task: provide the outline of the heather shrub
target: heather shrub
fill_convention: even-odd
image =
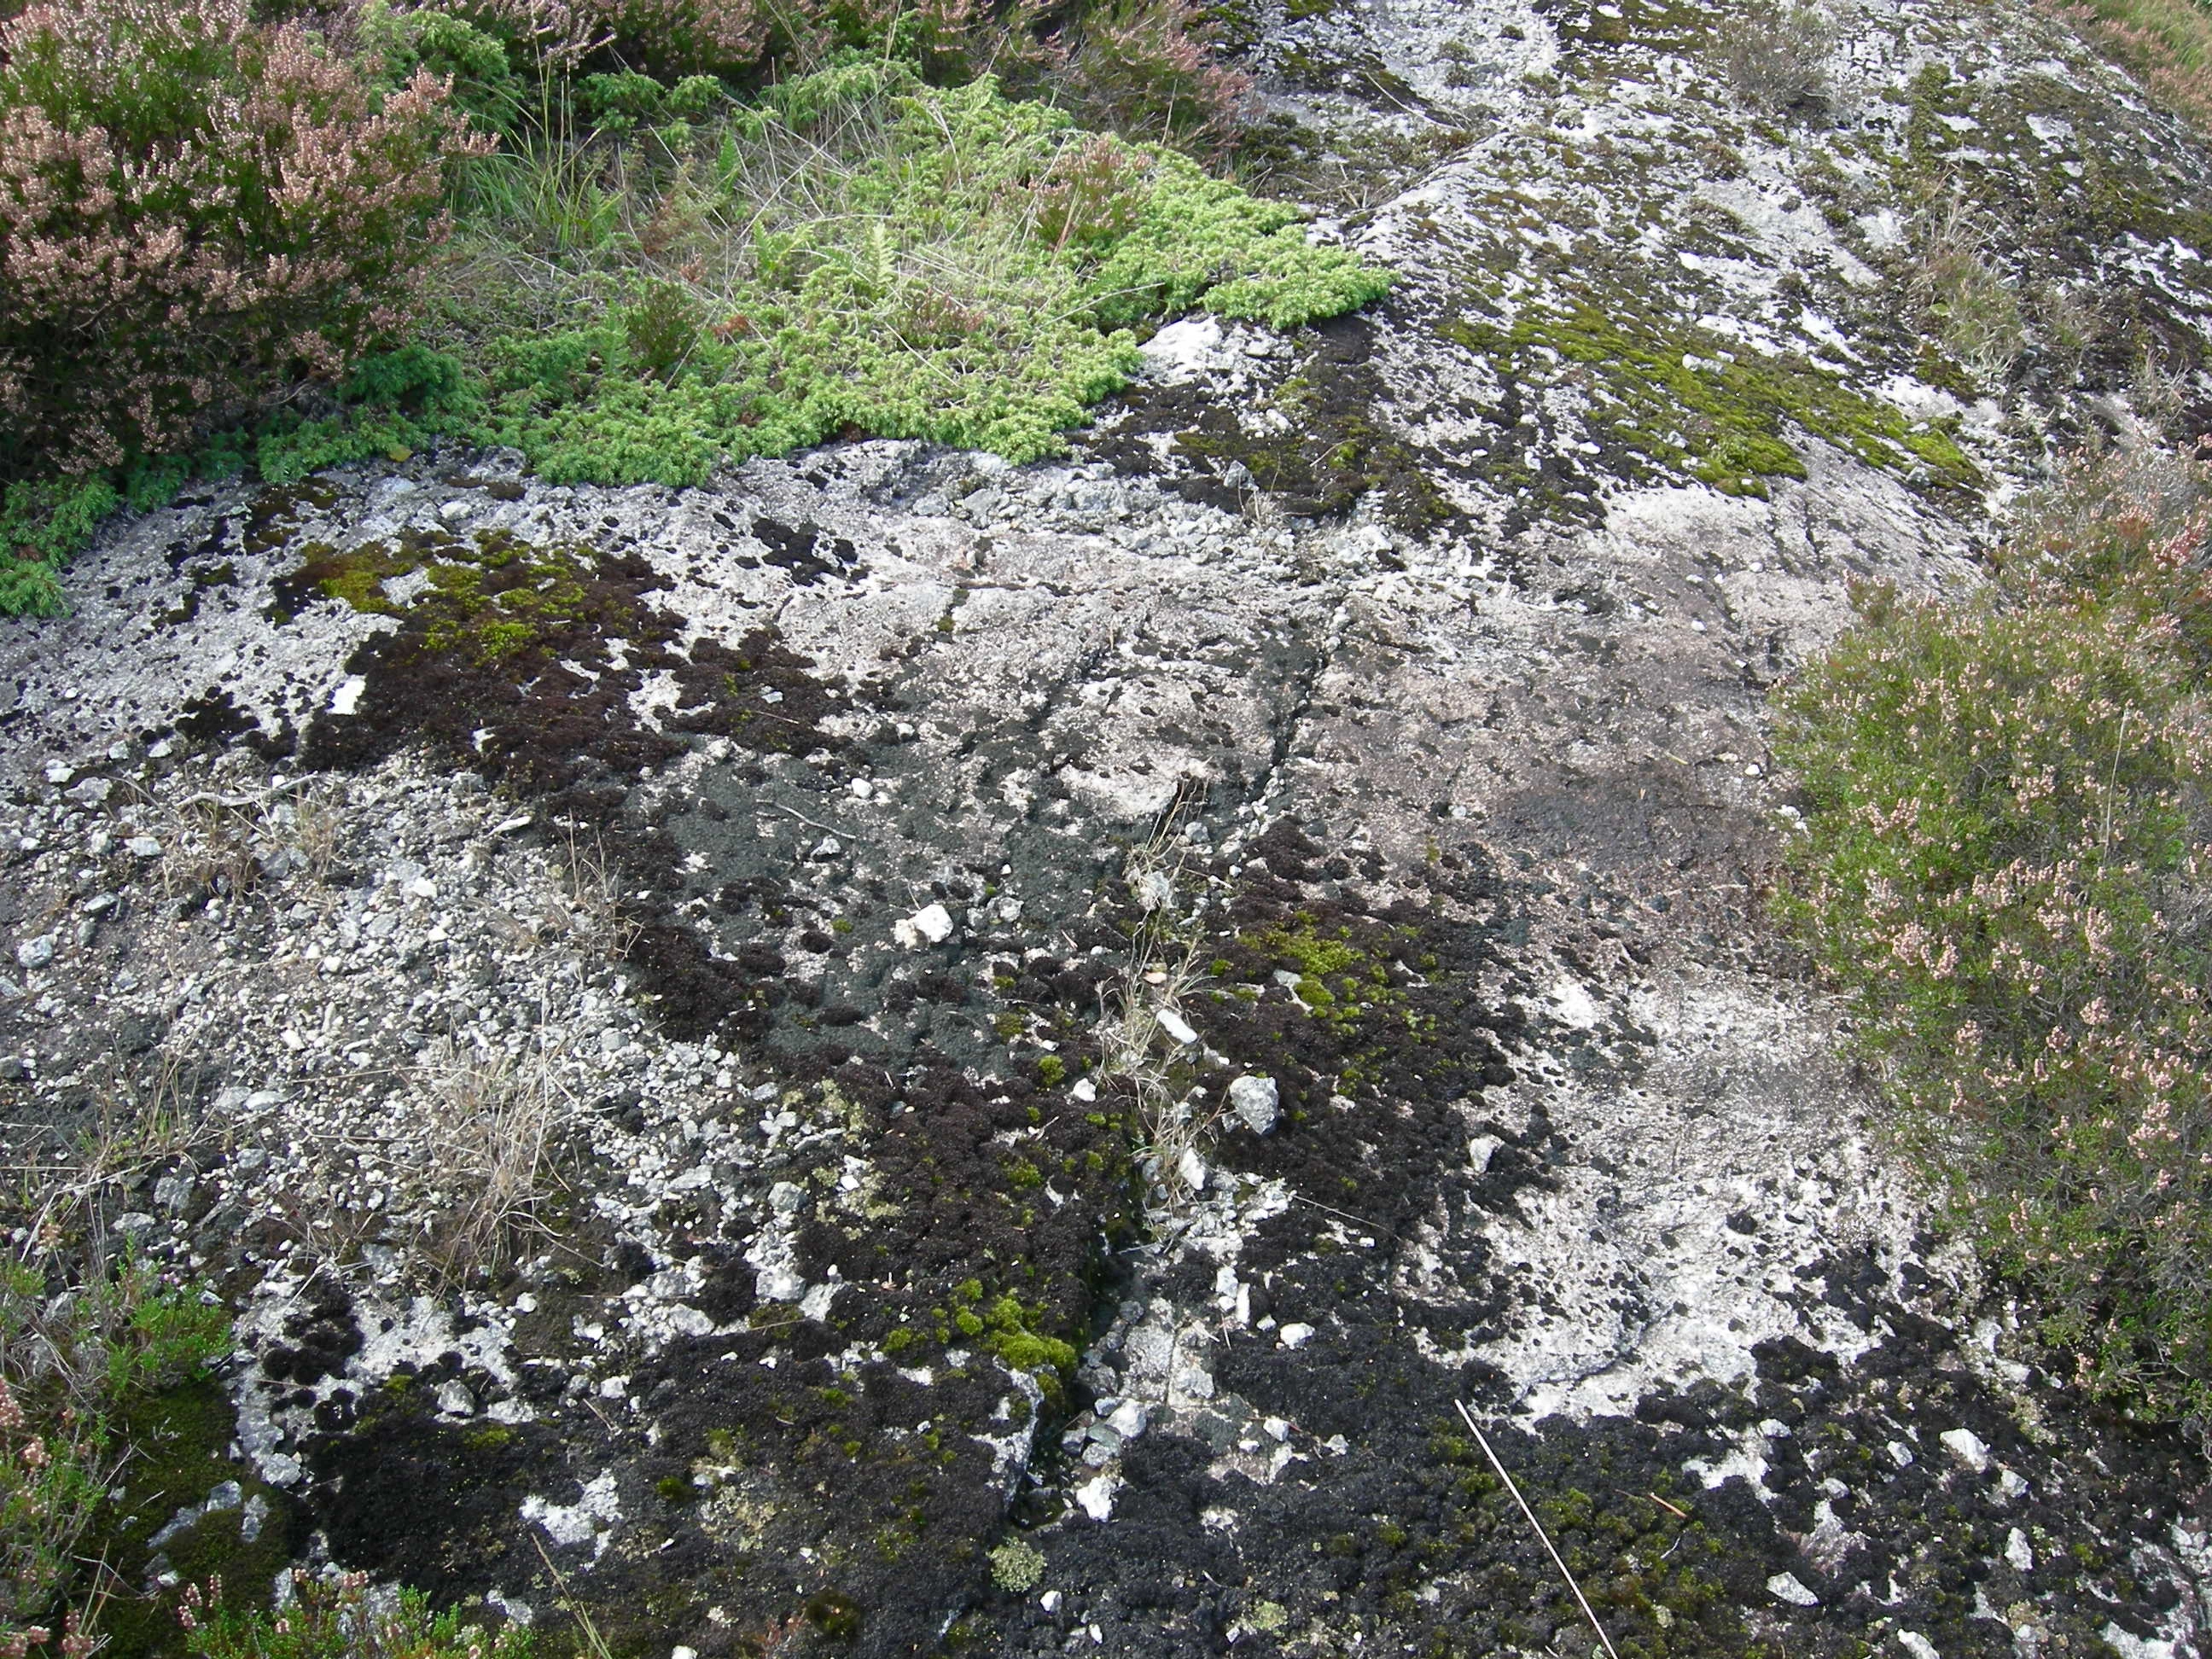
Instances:
[[[88,0],[32,8],[0,33],[0,472],[84,475],[185,448],[212,423],[235,420],[301,380],[333,378],[404,319],[441,184],[441,158],[464,141],[427,73],[379,100],[359,72],[294,24],[258,25],[245,0]]]
[[[279,1615],[226,1605],[220,1580],[186,1586],[177,1613],[194,1659],[531,1659],[535,1644],[528,1628],[509,1624],[491,1635],[456,1612],[434,1615],[425,1597],[403,1588],[388,1609],[372,1604],[366,1575],[349,1574],[331,1580],[301,1578],[292,1603]]]
[[[2203,128],[2212,128],[2212,15],[2195,0],[2090,0],[2066,9],[2084,32],[2136,72],[2158,101]]]
[[[757,4],[754,0],[436,0],[431,9],[463,19],[489,35],[514,46],[522,55],[557,71],[574,71],[595,58],[610,55],[629,67],[666,77],[697,73],[738,75],[752,70],[774,46],[808,42],[817,38],[812,6],[804,0]]]
[[[2212,1389],[2212,861],[2205,790],[2212,763],[2205,673],[2208,659],[2205,475],[2201,468],[2141,456],[2078,466],[2027,515],[1997,584],[1964,600],[1906,602],[1883,590],[1861,594],[1861,623],[1786,693],[1779,751],[1801,777],[1808,806],[1796,883],[1783,903],[1827,974],[1854,996],[1862,1039],[1905,1111],[1905,1135],[1947,1187],[1955,1214],[1998,1265],[2033,1290],[2047,1340],[2072,1355],[2081,1381],[2164,1413],[2206,1415]]]
[[[65,1293],[49,1297],[45,1273],[13,1259],[0,1262],[0,1656],[50,1645],[63,1655],[90,1654],[98,1643],[74,1616],[57,1620],[59,1601],[76,1576],[78,1547],[129,1452],[118,1433],[120,1417],[135,1401],[192,1379],[228,1347],[228,1316],[188,1288],[165,1283],[149,1267],[134,1259],[97,1268]]]
[[[1243,126],[1252,88],[1249,78],[1215,60],[1210,25],[1191,0],[1113,0],[1080,24],[1060,76],[1062,96],[1085,122],[1140,138],[1206,151],[1224,149]]]
[[[933,85],[964,85],[988,73],[1021,91],[1062,103],[1086,123],[1141,138],[1199,148],[1219,148],[1236,134],[1249,95],[1249,80],[1215,61],[1210,27],[1191,0],[1112,0],[1075,9],[1060,27],[1048,29],[1042,0],[423,0],[406,16],[444,15],[558,76],[605,67],[665,81],[702,75],[749,81],[769,70],[817,70],[855,48],[872,60],[893,59],[912,67]],[[471,66],[450,52],[422,60],[467,77]]]

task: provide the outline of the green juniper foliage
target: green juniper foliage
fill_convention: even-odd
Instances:
[[[507,4],[411,7],[369,0],[355,17],[356,82],[392,108],[435,85],[495,155],[452,149],[447,167],[452,242],[417,283],[421,321],[380,351],[338,362],[319,390],[211,439],[187,459],[150,449],[111,468],[43,477],[28,451],[0,503],[0,615],[62,610],[60,568],[110,511],[157,503],[186,477],[252,469],[276,482],[344,462],[406,455],[436,441],[520,447],[542,475],[558,482],[697,483],[719,465],[853,434],[925,438],[1027,460],[1059,452],[1091,405],[1130,380],[1142,330],[1193,308],[1289,329],[1378,298],[1390,279],[1347,251],[1312,244],[1291,207],[1256,198],[1170,148],[1084,131],[1062,109],[1008,97],[991,76],[944,88],[892,50],[851,50],[741,100],[733,84],[696,73],[671,81],[533,47]],[[1209,72],[1188,40],[1160,60],[1178,75]]]
[[[1051,106],[1007,100],[988,76],[960,89],[930,88],[902,64],[860,61],[781,85],[755,106],[575,151],[512,151],[474,170],[466,272],[447,294],[446,340],[479,377],[462,435],[524,449],[544,475],[562,482],[693,483],[722,460],[783,453],[849,430],[985,448],[1020,461],[1057,452],[1092,403],[1126,385],[1139,360],[1132,327],[1196,307],[1288,328],[1377,298],[1389,279],[1348,252],[1309,243],[1291,208],[1254,198],[1174,151],[1084,133]],[[488,282],[483,269],[532,270],[529,283]]]

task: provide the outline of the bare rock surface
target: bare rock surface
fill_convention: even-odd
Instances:
[[[1731,79],[1705,15],[1644,4],[1375,4],[1255,13],[1249,51],[1296,136],[1283,177],[1335,188],[1340,233],[1402,273],[1383,306],[1293,337],[1194,320],[1154,340],[1151,373],[1059,462],[1024,466],[883,441],[750,464],[696,491],[551,487],[498,453],[339,471],[285,490],[213,488],[117,529],[71,571],[76,613],[0,635],[0,1097],[19,1160],[98,1145],[105,1219],[238,1310],[236,1492],[118,1564],[156,1594],[193,1532],[266,1515],[290,1554],[557,1626],[580,1605],[621,1652],[935,1651],[1587,1653],[1579,1614],[1453,1407],[1471,1406],[1626,1653],[2197,1654],[2207,1626],[2203,1462],[2180,1434],[2119,1421],[2046,1371],[2008,1295],[1944,1244],[1825,1003],[1762,919],[1791,819],[1765,748],[1767,690],[1847,623],[1851,583],[1961,586],[2052,444],[2199,429],[2207,177],[2201,153],[2040,13],[1921,3],[1852,8],[1784,104]],[[1972,335],[1929,319],[1928,225],[1974,222],[2014,307]]]

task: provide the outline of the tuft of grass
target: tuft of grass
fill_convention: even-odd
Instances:
[[[1984,251],[2001,239],[1964,198],[1956,196],[1922,215],[1915,286],[1929,320],[1950,355],[1980,384],[1996,388],[2005,382],[2027,343],[2026,317],[2014,284],[1990,262]]]
[[[497,1267],[512,1259],[520,1241],[546,1232],[538,1213],[555,1182],[554,1152],[560,1133],[577,1116],[578,1104],[561,1082],[550,1056],[542,1051],[526,1057],[445,1043],[435,1047],[424,1060],[423,1081],[431,1103],[436,1149],[424,1179],[447,1198],[442,1221],[429,1246],[432,1261],[453,1282]]]
[[[2212,1124],[2212,734],[2207,673],[2212,664],[2212,479],[2203,466],[2140,453],[2076,465],[2026,513],[1996,584],[1962,600],[1909,602],[1883,589],[1859,594],[1860,623],[1786,691],[1778,751],[1802,780],[1806,826],[1783,912],[1857,1009],[1859,1036],[1902,1109],[1903,1136],[1949,1194],[1954,1214],[1996,1262],[2033,1290],[2046,1340],[2073,1355],[2081,1381],[2159,1414],[2199,1418],[2212,1408],[2212,1171],[2203,1154]]]
[[[2158,102],[2197,125],[2212,131],[2212,14],[2195,0],[2089,0],[2064,9],[2089,37],[2136,73]]]
[[[1093,1077],[1101,1091],[1123,1088],[1134,1099],[1140,1166],[1152,1189],[1153,1221],[1166,1226],[1201,1193],[1206,1173],[1203,1152],[1226,1110],[1224,1103],[1196,1088],[1190,1054],[1171,1030],[1196,988],[1209,975],[1196,959],[1197,929],[1179,909],[1177,890],[1185,851],[1172,813],[1152,839],[1133,848],[1125,860],[1121,880],[1140,915],[1125,962],[1109,990],[1101,988],[1101,1016],[1094,1030],[1100,1058]]]

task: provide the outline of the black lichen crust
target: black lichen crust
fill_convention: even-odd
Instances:
[[[672,913],[680,859],[665,833],[628,810],[638,777],[683,754],[692,739],[719,736],[756,753],[799,753],[836,746],[818,725],[834,702],[805,661],[763,628],[728,646],[704,638],[685,644],[681,620],[651,600],[664,583],[641,556],[572,546],[533,547],[495,532],[467,540],[412,532],[386,546],[315,553],[283,586],[295,605],[318,592],[396,617],[398,627],[363,642],[346,665],[365,684],[352,713],[318,716],[301,743],[301,761],[312,768],[357,769],[419,742],[532,804],[540,828],[610,865],[630,924],[625,953],[671,1036],[694,1038],[714,1030],[757,1031],[763,1006],[780,994],[774,980],[719,957]],[[651,726],[635,714],[633,700],[655,672],[672,678],[677,705]],[[385,599],[386,580],[424,571],[431,584],[410,605]],[[770,554],[796,559],[811,552],[814,538],[789,532]]]

